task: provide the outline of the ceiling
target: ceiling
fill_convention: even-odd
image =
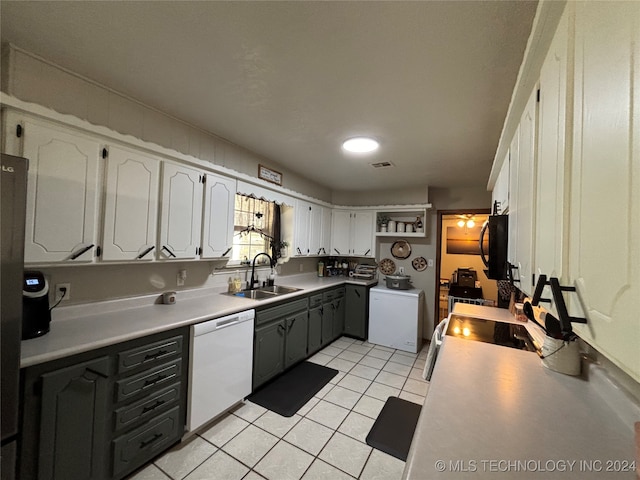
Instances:
[[[17,2],[1,0],[2,39],[248,149],[331,190],[350,191],[420,187],[485,186],[533,20],[537,1],[402,1],[378,2],[274,1],[180,2],[134,1]],[[374,136],[382,144],[376,154],[348,155],[339,147],[345,138],[364,134]],[[369,163],[393,162],[392,168],[374,169]]]

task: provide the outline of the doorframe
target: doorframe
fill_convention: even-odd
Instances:
[[[442,236],[442,226],[443,216],[448,215],[482,214],[483,215],[491,215],[491,209],[489,208],[475,209],[472,208],[468,209],[437,210],[437,225],[436,248],[436,274],[435,283],[434,314],[434,329],[441,320],[439,317],[439,307],[441,264]]]

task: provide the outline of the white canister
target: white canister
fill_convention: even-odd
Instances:
[[[405,226],[405,232],[412,233],[413,231],[413,224],[409,223],[408,222]]]
[[[391,219],[388,223],[387,228],[388,232],[395,232],[396,230],[396,222],[392,220]]]
[[[405,232],[405,226],[404,222],[397,222],[396,227],[396,232]]]

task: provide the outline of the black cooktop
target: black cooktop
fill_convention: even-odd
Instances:
[[[533,352],[537,351],[534,345],[533,341],[526,328],[520,324],[482,319],[460,315],[452,314],[449,320],[446,334],[452,336],[464,339],[478,341]]]

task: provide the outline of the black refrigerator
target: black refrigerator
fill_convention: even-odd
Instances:
[[[28,163],[27,159],[1,154],[0,206],[0,225],[1,229],[0,246],[1,257],[0,274],[0,344],[1,361],[0,379],[1,423],[0,428],[1,438],[1,480],[13,480],[16,476],[16,466],[18,435],[19,385],[21,328],[22,320],[22,292],[24,261],[24,247],[27,177]]]

